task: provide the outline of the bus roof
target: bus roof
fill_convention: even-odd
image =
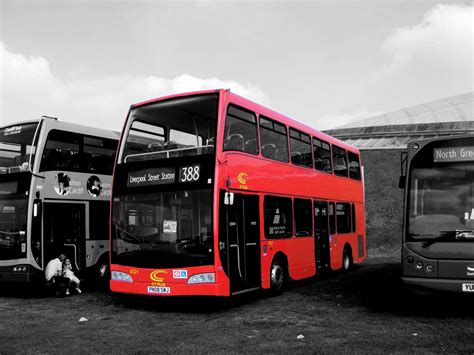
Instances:
[[[21,125],[38,123],[43,119],[43,124],[49,128],[51,127],[68,131],[99,136],[118,140],[120,137],[120,133],[115,131],[92,127],[77,124],[69,122],[61,121],[50,117],[46,117],[41,119],[21,121],[4,126],[0,127],[2,129],[9,127]]]
[[[260,114],[276,120],[286,125],[304,132],[313,136],[324,140],[332,144],[335,144],[340,147],[357,153],[360,151],[355,147],[350,145],[334,137],[320,131],[306,124],[272,110],[257,103],[231,92],[230,89],[217,89],[213,90],[206,90],[174,94],[152,99],[131,105],[131,109],[141,106],[160,101],[182,97],[216,93],[220,93],[228,96],[232,101]]]

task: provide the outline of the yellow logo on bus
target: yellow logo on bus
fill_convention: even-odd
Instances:
[[[246,184],[248,176],[248,174],[242,172],[238,175],[238,179],[239,183],[243,184],[244,185]]]
[[[150,273],[150,278],[152,281],[159,282],[163,282],[164,278],[157,276],[160,274],[166,274],[167,272],[163,270],[156,270]]]
[[[240,185],[240,189],[248,189],[247,185],[246,185],[248,177],[248,174],[242,172],[238,175],[237,180],[239,181]]]

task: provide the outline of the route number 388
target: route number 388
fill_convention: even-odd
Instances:
[[[200,166],[198,165],[192,165],[194,166],[181,167],[180,182],[194,182],[199,181],[200,175]]]

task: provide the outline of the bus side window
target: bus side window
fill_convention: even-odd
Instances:
[[[258,154],[257,134],[256,117],[254,113],[233,105],[229,105],[226,117],[224,139],[224,151],[240,151],[254,155]]]
[[[360,167],[359,155],[356,154],[351,152],[348,152],[349,170],[349,175],[351,179],[360,180],[361,176]]]
[[[260,116],[259,120],[260,126],[260,137],[262,153],[263,156],[270,159],[284,162],[288,162],[288,143],[286,127],[282,124],[267,118]]]
[[[40,167],[40,171],[61,170],[68,170],[75,171],[79,170],[79,163],[80,147],[82,139],[79,134],[53,129],[48,134],[46,144],[44,149]]]
[[[314,161],[314,165],[315,169],[328,173],[332,173],[332,168],[331,151],[330,146],[328,143],[315,138],[313,138]]]
[[[333,202],[329,203],[329,233],[331,234],[335,234],[336,232],[336,228],[335,211],[335,207]]]
[[[110,175],[112,174],[117,142],[112,139],[101,138],[97,137],[84,136],[83,157],[83,163],[81,167],[84,172],[90,171],[99,174],[105,174]]]
[[[296,165],[302,165],[311,168],[313,167],[313,159],[311,149],[311,141],[310,136],[294,129],[290,127],[290,137],[291,159],[292,163]]]
[[[333,144],[332,150],[333,156],[334,170],[334,174],[340,176],[348,177],[348,170],[347,157],[346,150],[343,149],[334,145]]]
[[[264,218],[265,236],[271,238],[280,238],[291,237],[293,233],[292,219],[292,203],[291,198],[287,198],[274,196],[265,196],[264,201]]]
[[[312,205],[311,200],[295,198],[294,201],[294,213],[295,235],[298,236],[311,236],[313,228],[312,224]]]
[[[350,204],[348,203],[336,203],[336,218],[337,232],[338,234],[347,233],[351,232],[351,223],[350,208]]]

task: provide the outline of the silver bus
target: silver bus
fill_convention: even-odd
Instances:
[[[63,122],[56,119],[43,116],[40,120],[24,122],[0,128],[0,282],[12,282],[25,283],[44,280],[44,269],[49,260],[63,253],[70,259],[76,272],[94,271],[98,275],[106,275],[109,258],[108,229],[113,163],[119,136],[116,132]]]

